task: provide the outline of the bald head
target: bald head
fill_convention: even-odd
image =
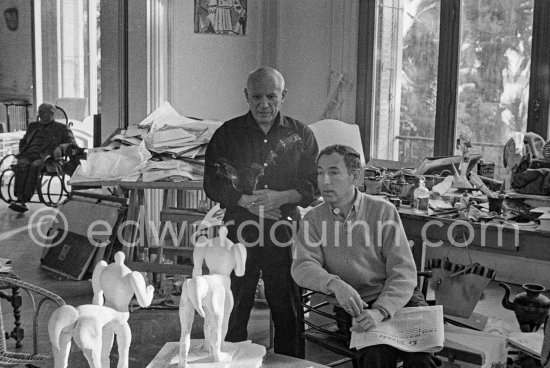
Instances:
[[[272,81],[276,83],[280,89],[281,93],[285,88],[285,82],[282,74],[277,70],[273,68],[264,66],[256,69],[251,72],[250,73],[247,80],[247,87],[248,89],[251,83],[260,83],[266,81],[272,82]]]
[[[56,111],[56,106],[50,103],[44,103],[40,105],[38,109],[38,113],[40,121],[44,123],[48,123],[54,120],[54,116]]]
[[[284,78],[280,72],[275,69],[268,67],[260,67],[249,74],[246,87],[244,92],[252,114],[257,123],[265,130],[269,130],[280,110],[286,94]]]

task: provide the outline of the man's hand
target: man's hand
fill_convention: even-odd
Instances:
[[[351,286],[345,282],[339,279],[334,279],[329,282],[328,289],[330,292],[334,293],[338,303],[344,310],[354,318],[360,315],[363,310],[368,306],[361,298],[358,292]]]
[[[277,220],[281,218],[281,213],[278,208],[267,210],[265,206],[259,204],[259,195],[253,194],[255,195],[249,195],[243,194],[239,200],[238,205],[245,208],[250,212],[260,217],[273,220]]]
[[[61,146],[57,146],[53,151],[53,156],[57,161],[57,159],[61,159],[63,155],[63,150]]]
[[[281,211],[278,209],[271,210],[269,211],[265,211],[262,206],[254,205],[247,209],[252,213],[262,218],[264,218],[272,220],[279,220],[281,217]]]
[[[384,316],[380,310],[375,308],[370,309],[364,309],[356,318],[356,324],[350,328],[351,331],[362,332],[366,331],[377,326],[384,318]]]
[[[257,197],[256,204],[259,206],[264,206],[264,210],[267,212],[277,209],[288,202],[288,196],[286,191],[276,191],[267,189],[260,190],[254,191],[254,195]]]
[[[240,206],[248,209],[249,207],[257,201],[257,196],[253,195],[249,195],[243,194],[237,203]]]

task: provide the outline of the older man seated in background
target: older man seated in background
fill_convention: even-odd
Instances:
[[[17,162],[15,170],[15,194],[17,201],[10,204],[9,208],[18,212],[24,212],[28,210],[26,203],[33,197],[40,171],[43,166],[44,159],[50,155],[60,159],[69,145],[76,144],[73,134],[67,125],[55,121],[54,117],[56,109],[55,105],[48,103],[43,103],[38,108],[39,121],[30,123],[25,134],[19,143],[19,153],[17,156]]]

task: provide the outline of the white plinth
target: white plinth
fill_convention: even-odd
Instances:
[[[191,339],[191,343],[188,358],[188,362],[187,366],[190,368],[257,368],[261,367],[263,359],[266,353],[265,347],[260,345],[254,344],[250,341],[246,341],[237,343],[224,342],[221,350],[233,356],[232,362],[213,362],[212,358],[207,356],[206,352],[200,349],[203,343],[204,339]],[[167,342],[151,362],[146,368],[177,368],[179,361],[179,342]]]

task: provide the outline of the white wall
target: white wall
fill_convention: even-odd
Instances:
[[[101,0],[101,12],[100,16],[101,26],[101,82],[101,142],[105,141],[108,136],[120,125],[120,108],[121,110],[120,97],[123,92],[123,86],[120,85],[119,72],[122,67],[122,61],[120,58],[119,48],[123,46],[120,39],[119,24],[120,1]]]
[[[0,3],[0,98],[28,99],[32,102],[33,97],[32,62],[31,4],[31,0],[2,0]],[[4,15],[5,10],[12,7],[18,9],[18,28],[13,31],[8,29],[5,22]]]
[[[224,120],[246,112],[248,108],[243,93],[246,77],[249,71],[260,65],[268,65],[278,68],[285,76],[288,93],[283,108],[284,113],[308,123],[316,121],[323,109],[332,86],[331,81],[337,72],[352,73],[349,77],[355,83],[357,22],[356,1],[330,0],[262,0],[248,0],[247,36],[227,36],[193,33],[193,0],[174,2],[172,42],[172,105],[183,115]],[[355,109],[355,94],[348,94],[341,118],[354,123]]]
[[[124,116],[121,112],[125,90],[121,83],[121,69],[123,65],[123,53],[121,49],[123,45],[123,31],[120,21],[122,8],[121,1],[102,0],[101,5],[101,73],[101,85],[102,89],[101,102],[102,136],[102,142],[116,129],[124,126]],[[137,124],[147,116],[147,100],[148,96],[147,89],[147,0],[133,0],[129,2],[128,17],[128,99],[129,110],[127,118],[129,124]]]
[[[355,121],[355,94],[357,31],[357,1],[331,0],[318,1],[302,0],[280,0],[279,7],[280,28],[277,49],[277,65],[286,77],[288,93],[285,109],[287,114],[308,123],[316,122],[322,113],[337,75],[342,72],[350,83],[351,90],[346,94],[339,119],[352,123]]]
[[[231,36],[194,33],[194,0],[171,0],[171,20],[172,28],[169,34],[168,91],[169,101],[180,114],[206,119],[217,119],[223,121],[246,112],[248,108],[243,92],[247,75],[253,69],[261,65],[277,67],[284,75],[287,83],[288,95],[283,107],[283,113],[309,123],[316,121],[325,106],[335,75],[343,72],[351,82],[352,89],[346,96],[339,119],[353,123],[355,118],[355,83],[357,32],[357,0],[248,0],[247,36]],[[121,91],[115,71],[119,64],[118,56],[118,1],[102,0],[102,35],[107,37],[102,39],[102,116],[103,138],[118,126],[116,107]],[[145,0],[132,0],[129,14],[138,14],[130,24],[129,62],[130,90],[129,94],[130,124],[144,114],[143,109],[147,100],[147,92],[143,87],[145,74],[143,67],[147,61],[147,51],[143,49],[148,27],[138,25],[143,21]]]
[[[143,120],[147,115],[147,74],[147,1],[143,0],[131,0],[131,5],[128,12],[128,62],[129,66],[128,77],[128,88],[129,99],[128,124],[136,124]]]
[[[279,30],[277,64],[286,79],[287,97],[285,104],[285,113],[293,117],[308,123],[314,121],[321,112],[330,87],[330,75],[331,49],[330,44],[331,6],[330,1],[315,1],[315,5],[309,0],[286,0],[280,2],[280,26]]]
[[[174,1],[174,14],[172,38],[172,68],[171,72],[172,90],[172,105],[181,114],[206,119],[226,120],[235,116],[246,113],[247,106],[243,91],[248,73],[261,64],[262,42],[262,17],[263,1],[253,0],[248,0],[247,36],[233,36],[209,34],[194,34],[194,0]]]

